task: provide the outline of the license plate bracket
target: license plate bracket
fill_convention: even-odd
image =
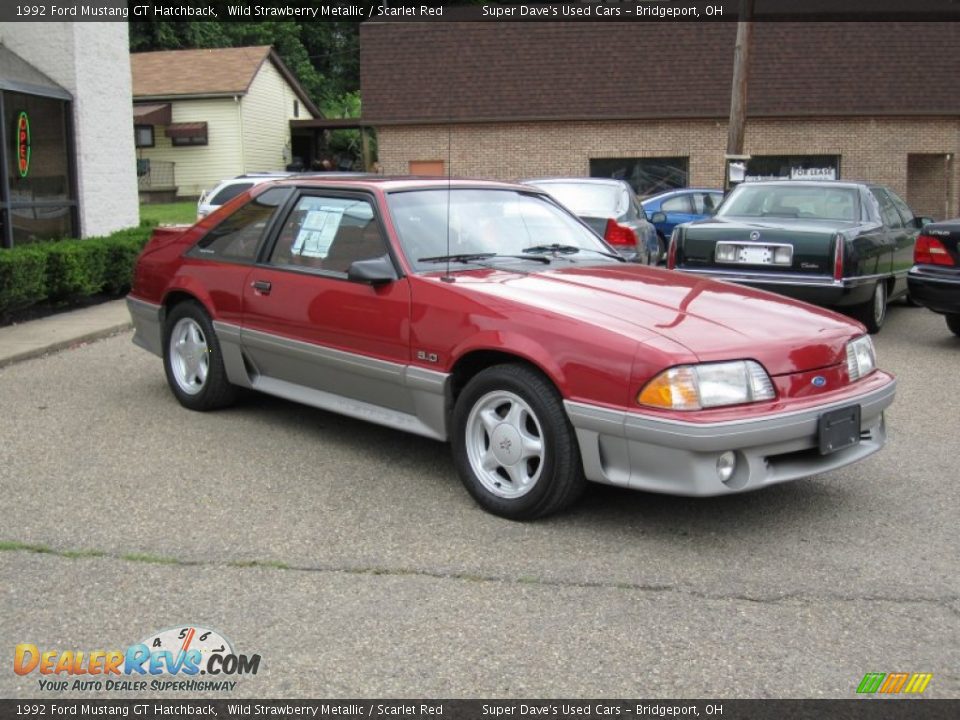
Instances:
[[[823,413],[819,418],[818,433],[819,450],[821,455],[827,455],[860,443],[861,421],[861,406],[853,405]]]

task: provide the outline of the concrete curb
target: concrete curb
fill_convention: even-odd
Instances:
[[[132,322],[128,321],[78,335],[73,337],[52,342],[46,345],[33,348],[10,355],[0,355],[0,368],[60,351],[65,349],[107,338],[133,328]]]
[[[99,340],[130,330],[133,325],[124,298],[92,306],[56,314],[30,321],[0,328],[0,368]]]

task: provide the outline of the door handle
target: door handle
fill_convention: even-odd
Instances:
[[[256,290],[264,294],[269,294],[272,287],[272,282],[258,280],[251,283],[251,287]]]

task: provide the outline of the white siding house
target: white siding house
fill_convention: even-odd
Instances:
[[[132,55],[134,115],[141,194],[144,198],[195,197],[223,179],[248,172],[282,170],[291,160],[290,120],[317,118],[319,111],[270,46],[138,53]]]

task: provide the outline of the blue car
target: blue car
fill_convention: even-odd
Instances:
[[[655,227],[663,248],[665,248],[675,225],[682,224],[712,216],[725,196],[723,190],[699,188],[681,188],[657,194],[641,200],[641,205],[647,217]]]

